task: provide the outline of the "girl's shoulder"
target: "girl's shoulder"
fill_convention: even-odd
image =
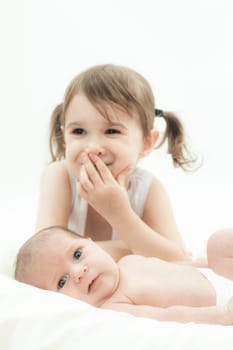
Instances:
[[[131,175],[130,182],[130,187],[128,193],[135,192],[140,193],[140,194],[144,193],[145,198],[146,197],[148,192],[152,187],[155,188],[159,188],[163,187],[163,186],[160,180],[151,172],[145,169],[137,167]]]
[[[57,173],[67,173],[67,169],[64,161],[54,161],[45,166],[45,168],[43,170],[42,175],[45,174],[53,174],[53,175]]]
[[[70,187],[68,174],[66,169],[61,162],[53,162],[45,167],[41,176],[40,184],[39,199],[37,219],[37,223],[36,225],[38,230],[44,227],[54,226],[55,225],[66,226],[68,221],[69,215],[71,208],[71,200],[72,200]]]
[[[41,182],[50,182],[52,181],[57,182],[61,182],[65,181],[66,182],[69,178],[69,176],[66,165],[65,164],[63,161],[54,161],[56,162],[49,163],[43,170],[41,176]]]
[[[151,172],[143,168],[137,167],[136,167],[132,174],[131,175],[131,181],[142,182],[151,182],[153,180],[154,176]]]
[[[132,176],[131,181],[131,185],[129,189],[129,197],[132,198],[132,203],[136,200],[133,198],[139,199],[140,212],[149,205],[157,203],[158,205],[158,202],[167,200],[167,192],[163,184],[154,174],[149,171],[145,169],[140,168],[136,168]]]
[[[128,190],[128,194],[131,205],[133,209],[137,214],[140,217],[142,217],[144,210],[145,203],[147,199],[149,190],[153,181],[154,177],[153,174],[146,170],[141,168],[137,167],[131,175],[130,180],[130,184]]]

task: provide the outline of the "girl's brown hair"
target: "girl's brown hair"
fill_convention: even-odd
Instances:
[[[149,136],[150,130],[154,128],[155,108],[155,102],[152,90],[145,78],[135,71],[126,67],[109,64],[95,66],[83,72],[75,77],[71,82],[66,90],[63,103],[59,104],[54,110],[51,117],[49,142],[52,161],[63,159],[65,156],[65,144],[62,129],[65,123],[65,115],[70,103],[74,96],[81,93],[85,95],[90,102],[98,109],[105,118],[108,118],[105,107],[110,104],[113,108],[119,108],[124,110],[131,116],[137,116],[145,138]],[[162,116],[166,122],[166,128],[163,139],[157,147],[158,149],[167,139],[168,147],[168,153],[171,154],[174,166],[180,167],[187,171],[195,161],[189,152],[185,140],[184,129],[182,124],[178,117],[172,112],[160,111],[160,117]]]

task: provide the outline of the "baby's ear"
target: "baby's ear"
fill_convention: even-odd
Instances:
[[[144,140],[144,145],[143,149],[140,153],[140,157],[143,157],[149,154],[153,149],[160,135],[159,131],[154,129],[153,128],[150,132],[149,136],[147,136]]]

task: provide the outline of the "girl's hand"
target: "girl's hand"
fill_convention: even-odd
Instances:
[[[81,196],[83,198],[101,215],[108,221],[113,217],[119,214],[121,210],[128,210],[125,208],[130,207],[127,191],[125,187],[126,183],[126,179],[131,169],[128,167],[124,169],[115,179],[110,171],[101,158],[94,154],[84,155],[84,164],[80,171],[79,187],[78,189]]]

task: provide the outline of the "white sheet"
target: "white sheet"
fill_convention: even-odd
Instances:
[[[1,312],[0,319],[1,349],[6,350],[10,349],[39,350],[52,349],[63,350],[80,348],[85,349],[139,349],[176,350],[219,349],[232,350],[233,340],[233,327],[198,325],[191,324],[164,323],[142,318],[137,318],[127,314],[105,310],[97,309],[71,298],[56,293],[45,291],[19,283],[6,276],[0,276],[0,308]]]
[[[12,278],[13,264],[18,247],[31,234],[34,220],[34,201],[27,198],[22,198],[1,206],[1,222],[2,228],[0,236],[0,350],[38,350],[97,349],[106,350],[123,349],[184,350],[210,350],[233,350],[233,327],[202,325],[193,324],[165,323],[143,318],[137,318],[125,313],[120,313],[107,310],[96,309],[84,303],[60,294],[42,290],[17,282]]]

